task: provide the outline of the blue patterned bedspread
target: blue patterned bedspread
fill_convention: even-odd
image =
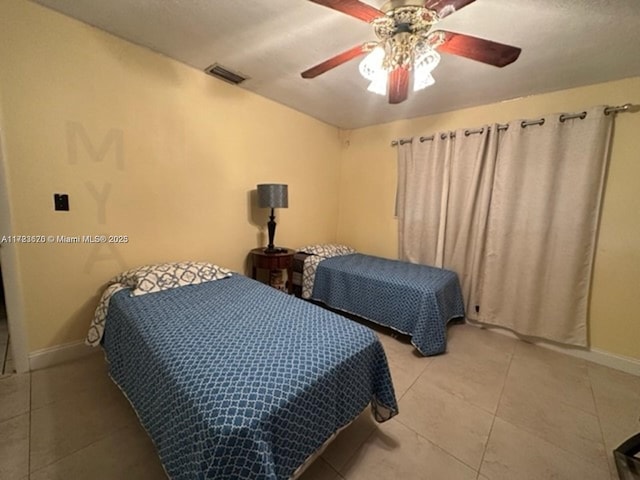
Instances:
[[[360,254],[353,254],[326,259],[319,263],[316,274],[312,297],[333,308],[354,314],[411,336],[412,344],[424,355],[434,355],[446,351],[446,326],[450,319],[464,316],[464,305],[458,278],[455,272],[437,268]]]
[[[103,343],[110,366],[110,375],[127,396],[156,446],[167,473],[174,479],[286,479],[337,430],[352,421],[370,402],[378,421],[384,421],[397,413],[397,405],[383,348],[372,330],[238,274],[226,279],[131,298],[127,289],[119,292],[111,298]]]

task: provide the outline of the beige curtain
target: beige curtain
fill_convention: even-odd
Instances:
[[[396,202],[396,215],[398,219],[399,237],[399,258],[414,263],[430,265],[441,267],[443,260],[443,241],[438,239],[444,235],[445,212],[448,184],[448,176],[449,160],[453,142],[448,133],[443,137],[437,136],[432,140],[421,141],[417,138],[398,147],[398,184]]]
[[[458,130],[453,139],[448,133],[435,135],[433,140],[421,142],[417,139],[398,148],[398,192],[396,202],[399,230],[399,259],[456,270],[460,279],[468,318],[509,328],[518,333],[575,345],[587,345],[587,305],[612,118],[604,114],[604,106],[586,111],[585,118],[561,119],[561,115],[546,116],[544,124],[523,126],[521,121],[511,122],[506,130],[495,125],[484,127],[480,133]]]
[[[598,223],[613,118],[604,114],[604,106],[586,111],[586,117],[560,121],[560,115],[546,115],[544,124],[522,127],[521,122],[511,122],[500,143],[489,216],[478,320],[510,328],[518,333],[580,346],[587,346],[587,310]]]
[[[399,147],[398,172],[397,214],[399,222],[399,258],[403,260],[446,268],[458,273],[468,314],[478,302],[477,296],[479,272],[485,236],[487,215],[490,200],[499,136],[489,133],[496,130],[496,125],[490,127],[486,126],[473,132],[462,130],[437,134],[430,140],[421,141],[417,139]]]
[[[443,267],[455,271],[459,277],[468,317],[474,318],[476,306],[479,302],[479,290],[484,246],[486,239],[487,220],[491,199],[498,147],[503,133],[498,131],[496,124],[489,127],[483,127],[479,133],[471,133],[467,130],[459,130],[455,132],[456,144],[450,160],[449,179],[445,229],[443,237]]]

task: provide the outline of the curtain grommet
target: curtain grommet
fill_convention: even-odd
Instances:
[[[527,126],[536,125],[544,125],[545,121],[545,120],[543,117],[542,119],[535,121],[522,121],[521,124],[521,128],[526,128]]]

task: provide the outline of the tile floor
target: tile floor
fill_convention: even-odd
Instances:
[[[544,479],[609,480],[617,478],[610,451],[625,439],[640,430],[640,377],[635,377],[466,325],[451,325],[449,332],[449,352],[433,358],[419,358],[409,344],[379,332],[388,356],[401,413],[385,424],[376,424],[366,412],[344,431],[303,475],[303,480],[474,479],[483,480]],[[0,378],[0,478],[5,480],[44,479],[84,480],[163,479],[165,475],[153,447],[123,395],[108,378],[102,354],[98,352],[80,360],[44,370]]]

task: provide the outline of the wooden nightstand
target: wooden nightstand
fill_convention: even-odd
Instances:
[[[266,253],[264,248],[258,248],[251,250],[252,272],[252,278],[257,279],[257,269],[264,269],[269,271],[269,278],[273,270],[287,270],[287,291],[291,294],[293,290],[292,280],[293,258],[296,251],[292,249],[283,249],[286,251],[275,253]]]

